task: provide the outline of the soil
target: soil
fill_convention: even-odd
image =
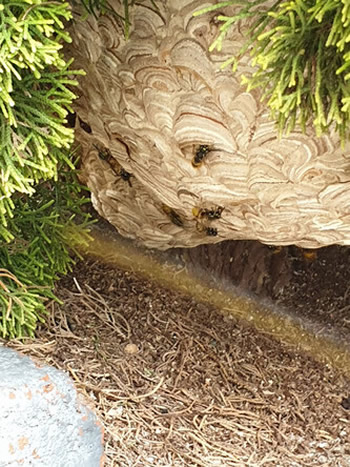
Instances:
[[[10,342],[11,346],[68,372],[85,398],[98,414],[105,428],[106,466],[206,466],[294,466],[350,466],[350,440],[349,381],[330,367],[319,364],[290,346],[286,346],[215,309],[126,272],[93,260],[77,264],[72,274],[60,282],[57,292],[64,304],[53,304],[49,324],[39,329],[37,340],[28,343]],[[288,297],[302,297],[302,291],[307,289],[311,309],[317,301],[303,283],[306,279],[297,267],[305,260],[292,259],[298,288],[286,283],[282,290],[291,290]],[[314,268],[313,276],[320,271]]]

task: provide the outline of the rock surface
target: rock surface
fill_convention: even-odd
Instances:
[[[71,31],[73,43],[67,53],[76,57],[75,66],[84,68],[88,74],[81,81],[80,98],[76,104],[77,116],[76,137],[81,147],[84,178],[91,190],[93,202],[99,213],[115,226],[122,235],[138,239],[147,246],[162,249],[173,247],[188,247],[230,239],[255,239],[265,243],[279,245],[295,244],[302,247],[313,248],[333,244],[350,245],[350,146],[342,150],[337,136],[332,134],[318,138],[310,128],[306,134],[296,131],[280,139],[257,90],[247,93],[240,84],[241,75],[253,71],[248,56],[243,58],[235,75],[230,69],[220,70],[220,64],[238,52],[244,41],[244,24],[230,30],[221,52],[208,53],[208,48],[219,32],[220,23],[215,19],[218,13],[212,12],[195,18],[192,13],[204,5],[202,0],[184,0],[175,2],[157,2],[157,10],[147,0],[132,8],[130,40],[124,41],[122,26],[116,16],[91,17],[86,21],[75,21]],[[205,153],[201,163],[195,162],[197,152]],[[219,210],[221,215],[210,218],[207,213]],[[219,13],[232,14],[232,8],[225,8]],[[109,4],[117,9],[119,2],[112,0]],[[205,5],[216,3],[210,0]]]
[[[52,367],[39,367],[30,358],[22,356],[13,350],[0,346],[0,467],[30,466],[41,467],[97,467],[103,465],[102,431],[95,415],[79,402],[75,388],[69,378],[62,372]]]

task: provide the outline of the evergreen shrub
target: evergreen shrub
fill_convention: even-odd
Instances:
[[[259,87],[262,91],[262,101],[266,102],[271,111],[271,115],[277,122],[279,130],[289,132],[299,124],[304,131],[307,124],[313,124],[317,135],[327,132],[334,126],[343,143],[349,136],[350,106],[350,3],[346,0],[296,0],[288,1],[278,0],[274,2],[263,0],[248,1],[244,0],[228,0],[197,11],[195,15],[217,10],[234,5],[238,8],[233,16],[218,15],[217,19],[221,22],[220,33],[209,50],[221,49],[223,41],[230,28],[236,26],[239,21],[249,21],[249,26],[246,32],[246,40],[238,56],[231,57],[223,66],[232,65],[234,72],[242,55],[249,49],[255,71],[249,76],[243,76],[242,80],[248,91]]]
[[[0,241],[0,336],[5,337],[33,336],[38,321],[43,321],[46,312],[45,303],[48,299],[55,299],[53,291],[55,280],[70,269],[73,262],[70,252],[75,249],[76,243],[88,239],[87,229],[89,217],[81,208],[87,201],[77,180],[70,148],[74,137],[73,130],[67,126],[67,114],[72,111],[71,105],[75,96],[71,88],[78,84],[74,77],[82,71],[70,70],[71,62],[66,61],[62,54],[63,43],[71,40],[64,27],[71,18],[69,3],[62,1],[27,0],[3,0],[0,6]]]

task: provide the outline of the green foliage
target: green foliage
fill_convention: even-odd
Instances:
[[[20,81],[14,83],[13,94],[16,105],[11,111],[17,125],[11,125],[9,119],[0,114],[0,136],[1,140],[0,161],[0,235],[7,240],[14,239],[7,228],[7,218],[12,216],[14,207],[11,197],[16,192],[31,194],[35,193],[35,184],[42,179],[57,178],[57,162],[64,160],[68,162],[67,154],[73,139],[73,134],[72,130],[64,126],[66,114],[75,95],[66,87],[76,82],[69,78],[70,71],[66,69],[57,72],[42,72],[39,84],[32,74],[28,74]]]
[[[63,28],[71,16],[69,4],[63,1],[27,0],[3,0],[0,7],[0,244],[0,336],[5,337],[32,336],[38,321],[43,321],[45,314],[45,304],[48,299],[54,299],[53,289],[55,280],[70,269],[73,263],[71,252],[75,250],[76,242],[87,241],[88,216],[82,211],[82,206],[87,200],[81,192],[82,188],[77,182],[70,150],[74,135],[73,130],[67,127],[66,118],[75,96],[71,88],[77,84],[73,76],[83,72],[69,69],[71,62],[67,63],[61,54],[62,42],[69,42],[70,38]]]
[[[75,171],[67,170],[60,170],[60,177],[58,181],[47,181],[39,183],[33,196],[16,196],[14,203],[14,216],[9,222],[9,228],[15,239],[11,244],[0,242],[0,263],[3,267],[0,271],[0,299],[2,310],[0,317],[0,334],[4,337],[15,337],[32,336],[38,321],[43,321],[46,312],[44,303],[48,299],[55,299],[53,292],[54,284],[61,274],[67,274],[74,262],[71,256],[72,251],[78,254],[75,247],[79,244],[86,243],[89,239],[87,228],[91,222],[88,214],[83,212],[82,207],[88,200],[80,194],[83,189],[77,181]]]
[[[88,15],[93,15],[97,19],[99,16],[107,14],[116,16],[121,20],[124,25],[124,35],[127,40],[129,37],[130,22],[129,15],[129,0],[121,0],[124,15],[118,13],[114,7],[106,0],[72,0],[73,5],[81,4],[86,12],[85,18]]]
[[[243,82],[249,90],[260,87],[263,91],[262,100],[266,101],[271,110],[272,116],[277,122],[280,131],[292,131],[298,123],[304,130],[307,123],[312,122],[318,135],[328,131],[334,124],[343,142],[349,137],[350,105],[349,69],[350,65],[350,3],[346,0],[297,0],[287,1],[277,0],[269,9],[267,0],[258,0],[251,2],[233,0],[219,3],[195,13],[195,15],[231,5],[242,5],[233,17],[218,15],[218,20],[223,22],[219,36],[211,46],[211,51],[215,48],[220,49],[228,31],[237,21],[251,18],[252,24],[246,33],[246,41],[237,57],[232,57],[224,65],[232,64],[235,72],[240,58],[249,48],[253,64],[258,69],[249,76],[243,76]]]
[[[69,19],[70,13],[67,2],[45,2],[41,0],[23,0],[19,1],[5,0],[0,7],[0,55],[1,59],[0,78],[0,236],[8,241],[12,240],[13,236],[7,228],[8,218],[13,216],[14,203],[11,198],[14,193],[34,194],[34,185],[42,179],[57,178],[57,162],[67,159],[68,150],[73,140],[73,130],[65,127],[67,111],[71,111],[71,104],[75,96],[68,87],[78,84],[71,76],[82,72],[68,70],[70,63],[66,63],[59,51],[62,47],[61,40],[70,41],[69,36],[62,29],[64,25],[60,18]]]
[[[134,5],[135,1],[133,0],[130,2],[127,0],[120,0],[121,5],[120,5],[123,10],[124,14],[119,14],[113,6],[106,0],[72,0],[72,3],[75,4],[80,3],[84,8],[87,14],[93,15],[96,19],[101,15],[109,14],[117,17],[123,22],[124,26],[124,33],[125,39],[129,39],[130,28],[131,24],[129,14],[129,7]],[[158,9],[154,0],[149,0],[153,7],[156,9]],[[139,3],[142,1],[140,0]]]
[[[16,101],[11,96],[13,89],[13,78],[20,82],[25,72],[29,70],[37,80],[41,77],[41,71],[50,65],[60,69],[65,67],[65,62],[58,52],[62,48],[61,39],[69,41],[69,36],[62,31],[64,24],[60,18],[69,19],[70,15],[67,3],[57,2],[43,2],[39,0],[24,0],[18,1],[4,0],[0,6],[0,26],[1,34],[0,38],[1,54],[0,95],[0,107],[5,117],[9,119],[11,125],[17,123],[12,111]]]

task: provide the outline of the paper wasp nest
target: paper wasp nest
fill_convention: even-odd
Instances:
[[[218,33],[217,12],[193,18],[193,11],[216,2],[199,0],[157,1],[158,11],[148,0],[132,8],[130,40],[125,41],[121,23],[114,15],[75,23],[72,28],[73,46],[70,51],[76,58],[75,67],[83,67],[88,74],[81,80],[80,97],[75,106],[77,112],[76,137],[81,146],[84,178],[91,190],[94,206],[122,235],[140,240],[144,245],[161,249],[172,247],[187,247],[230,239],[256,239],[266,243],[280,245],[293,244],[310,248],[334,244],[350,244],[350,150],[342,150],[336,135],[317,138],[311,130],[306,134],[297,131],[280,139],[257,92],[247,93],[240,84],[241,73],[252,71],[248,56],[243,59],[236,74],[229,69],[221,70],[219,65],[239,50],[244,40],[240,28],[232,28],[221,52],[208,53],[208,48]],[[112,0],[110,4],[119,9],[119,3]]]

